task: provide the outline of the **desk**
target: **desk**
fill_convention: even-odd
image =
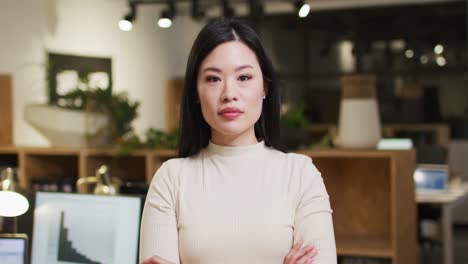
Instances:
[[[443,244],[444,264],[453,264],[453,223],[452,218],[453,210],[465,201],[468,201],[468,183],[465,183],[457,187],[449,187],[447,191],[441,192],[416,192],[416,200],[418,204],[433,204],[441,206],[442,210],[442,236]]]

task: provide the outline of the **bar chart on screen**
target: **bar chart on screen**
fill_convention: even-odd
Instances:
[[[69,194],[55,194],[43,193],[36,198],[36,204],[34,226],[41,226],[42,228],[34,229],[32,259],[32,264],[41,263],[55,264],[70,263],[91,264],[134,263],[136,259],[139,216],[140,212],[140,199],[133,197],[111,197]]]
[[[90,207],[86,206],[86,214],[81,210],[76,210],[76,207],[66,209],[58,204],[55,205],[51,205],[46,208],[49,216],[47,241],[46,256],[47,263],[60,263],[64,262],[96,264],[114,263],[114,238],[113,236],[115,228],[113,225],[115,217],[112,212],[117,210],[109,205],[103,204]],[[90,214],[92,217],[85,216]]]
[[[101,264],[101,262],[93,261],[89,258],[82,254],[76,249],[72,246],[74,245],[68,236],[68,229],[64,225],[64,212],[61,212],[60,223],[59,236],[58,251],[57,258],[59,261],[72,262],[86,263],[95,264]]]

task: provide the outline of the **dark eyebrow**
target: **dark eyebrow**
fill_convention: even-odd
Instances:
[[[236,71],[240,71],[246,68],[253,68],[253,66],[249,65],[245,65],[241,66],[237,68],[236,67]]]
[[[203,72],[209,71],[213,71],[218,73],[222,72],[221,69],[214,67],[208,67],[204,69],[203,68]]]
[[[216,73],[221,73],[222,71],[221,69],[214,67],[208,67],[204,69],[203,68],[203,72],[209,71],[218,72]],[[253,68],[253,66],[249,65],[243,65],[238,67],[237,66],[236,71],[240,71],[246,68]]]

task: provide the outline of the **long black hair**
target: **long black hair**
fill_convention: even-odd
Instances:
[[[211,136],[211,131],[208,123],[204,120],[198,99],[197,86],[197,78],[201,64],[211,51],[215,49],[220,44],[231,41],[240,41],[246,45],[255,53],[263,75],[263,79],[266,86],[266,97],[263,101],[262,113],[255,125],[255,134],[257,138],[262,138],[266,145],[278,149],[279,146],[280,92],[274,72],[272,64],[265,51],[256,32],[248,25],[240,21],[223,19],[210,22],[200,31],[191,49],[187,64],[180,115],[179,157],[188,157],[196,154],[202,149],[207,146]]]

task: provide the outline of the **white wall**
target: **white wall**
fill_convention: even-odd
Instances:
[[[44,46],[41,38],[45,21],[45,14],[46,10],[40,5],[40,1],[28,0],[13,1],[13,0],[0,1],[0,72],[5,73],[13,74],[14,126],[14,140],[18,143],[29,143],[44,144],[46,141],[33,130],[21,121],[21,114],[23,106],[27,101],[38,100],[45,101],[46,90],[45,89],[45,70],[43,66],[44,60]]]
[[[204,21],[198,21],[192,20],[189,16],[185,15],[184,16],[176,17],[173,22],[172,26],[167,32],[166,50],[169,51],[169,57],[168,64],[169,76],[172,78],[182,78],[185,74],[185,69],[190,50],[193,43],[198,33],[202,28],[205,23]]]
[[[33,102],[47,103],[47,88],[45,76],[46,51],[89,56],[112,57],[114,87],[115,91],[126,91],[131,99],[141,101],[140,116],[134,124],[138,134],[150,127],[164,128],[166,123],[165,116],[165,85],[169,78],[183,76],[188,52],[197,32],[200,28],[200,24],[193,23],[188,17],[176,19],[171,29],[159,29],[156,23],[162,6],[148,5],[138,7],[138,17],[131,32],[120,31],[117,26],[118,20],[128,12],[127,1],[123,0],[0,0],[0,72],[13,74],[14,81],[14,140],[17,145],[47,146],[49,142],[23,120],[23,109],[26,104]]]

